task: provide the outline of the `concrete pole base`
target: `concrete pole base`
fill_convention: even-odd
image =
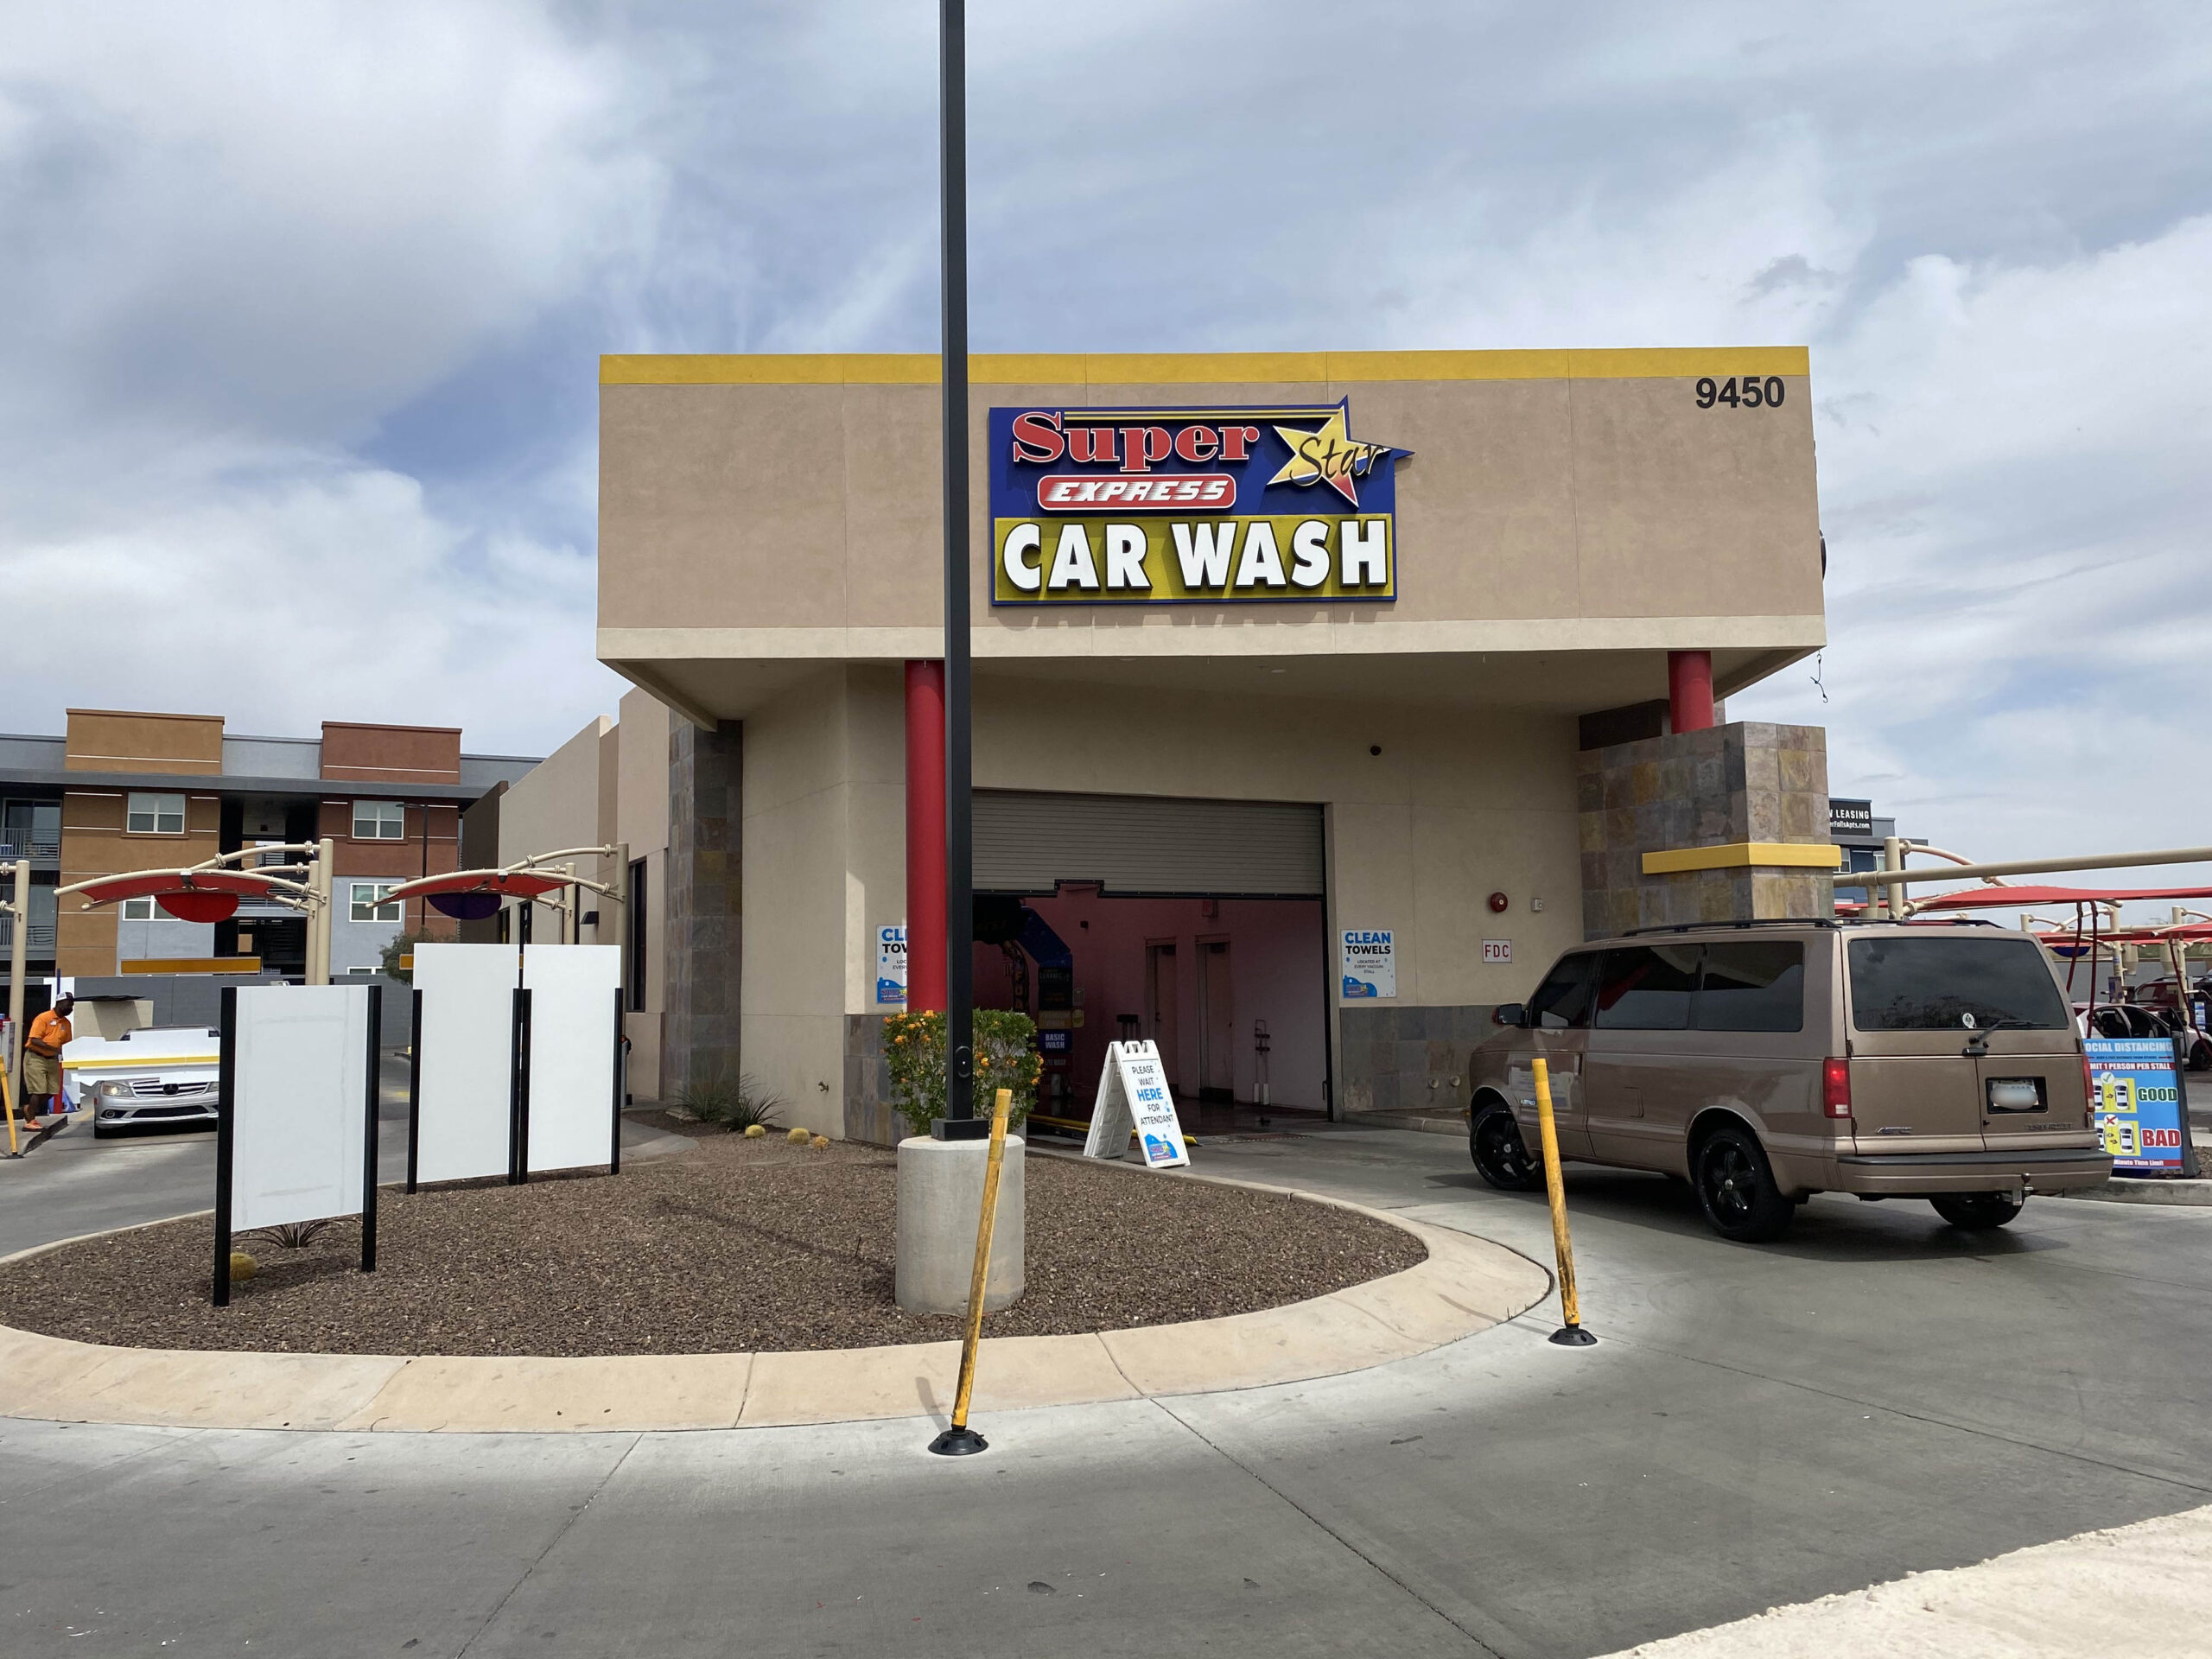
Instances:
[[[987,1140],[946,1141],[912,1136],[898,1147],[897,1247],[894,1293],[899,1307],[912,1313],[965,1313],[970,1287],[988,1147]],[[999,1311],[1018,1300],[1025,1287],[1024,1141],[1010,1134],[1005,1145],[985,1301],[985,1312]]]

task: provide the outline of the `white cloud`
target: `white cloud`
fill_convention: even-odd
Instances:
[[[409,3],[365,9],[302,0],[183,9],[149,3],[19,9],[9,25],[6,97],[14,115],[0,167],[12,252],[0,265],[0,327],[17,370],[3,397],[17,419],[33,404],[170,416],[287,440],[357,437],[397,401],[433,385],[494,334],[569,295],[610,238],[632,240],[656,185],[655,162],[625,144],[622,66],[607,54],[565,39],[534,6]]]
[[[582,724],[620,693],[617,681],[591,661],[592,564],[576,550],[479,534],[431,512],[416,480],[320,455],[268,456],[264,477],[121,504],[105,524],[57,543],[30,541],[0,554],[0,581],[10,592],[50,594],[38,629],[18,638],[25,669],[65,686],[73,702],[223,712],[234,729],[311,734],[326,717],[454,724],[457,709],[476,713],[465,734],[470,748],[525,752]]]
[[[1824,516],[1829,536],[1831,631],[1823,707],[1801,672],[1734,701],[1731,712],[1825,721],[1836,791],[1876,795],[1906,830],[1987,859],[2204,844],[2212,802],[2196,691],[2212,599],[2205,550],[2212,495],[2203,460],[2212,433],[2212,345],[2202,325],[2203,296],[2212,286],[2212,219],[2196,217],[2152,238],[2038,267],[1972,267],[1933,255],[1916,259],[1815,357]]]
[[[2212,196],[2212,38],[2192,10],[2145,4],[1717,5],[1345,9],[1310,0],[1049,8],[978,0],[971,16],[974,337],[983,350],[1810,342],[1833,607],[1825,705],[1801,670],[1736,700],[1734,713],[1824,721],[1838,788],[1872,794],[1913,832],[1990,855],[2200,836],[2208,793],[2189,685],[2212,607],[2202,574]],[[594,355],[601,350],[929,349],[936,337],[934,41],[929,10],[871,0],[741,8],[481,0],[253,0],[197,12],[139,0],[89,8],[0,3],[0,568],[32,575],[50,614],[0,665],[15,728],[52,728],[67,701],[220,707],[238,724],[303,730],[327,713],[439,719],[505,747],[548,747],[612,699],[590,657]],[[260,593],[245,649],[222,587],[250,581]]]

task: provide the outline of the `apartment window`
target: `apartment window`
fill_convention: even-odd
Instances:
[[[355,839],[397,841],[405,838],[404,804],[397,802],[358,801],[354,804],[353,835]]]
[[[404,905],[386,901],[397,883],[355,882],[351,885],[350,917],[356,923],[385,922],[397,924],[402,921]]]
[[[5,856],[10,859],[53,858],[59,856],[60,833],[60,807],[59,803],[11,798],[4,804],[4,834]]]
[[[180,793],[132,792],[127,796],[126,833],[153,835],[182,835],[185,830],[185,796]]]
[[[149,896],[124,899],[121,913],[124,919],[135,920],[149,920],[155,918],[155,900]]]

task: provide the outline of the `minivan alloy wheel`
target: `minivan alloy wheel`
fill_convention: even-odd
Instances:
[[[1490,1185],[1503,1191],[1532,1191],[1542,1184],[1541,1176],[1526,1147],[1511,1109],[1495,1101],[1489,1106],[1478,1109],[1470,1128],[1470,1152],[1478,1173]]]
[[[1700,1205],[1712,1225],[1725,1236],[1738,1242],[1764,1242],[1780,1236],[1794,1214],[1795,1204],[1778,1191],[1767,1160],[1754,1137],[1743,1130],[1730,1128],[1717,1129],[1700,1145],[1696,1158],[1695,1185]]]

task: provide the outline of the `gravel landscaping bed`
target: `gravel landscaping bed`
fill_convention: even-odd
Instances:
[[[333,1352],[569,1355],[793,1351],[956,1339],[957,1317],[906,1315],[893,1301],[896,1160],[889,1150],[843,1142],[819,1149],[717,1135],[681,1155],[628,1166],[619,1178],[594,1175],[379,1195],[378,1272],[359,1274],[358,1224],[337,1222],[302,1249],[286,1249],[257,1235],[236,1241],[261,1264],[220,1311],[208,1305],[213,1229],[207,1217],[172,1223],[68,1246],[0,1268],[0,1323],[59,1337],[130,1346]],[[1069,1333],[1204,1319],[1296,1302],[1418,1264],[1427,1250],[1411,1234],[1359,1214],[1279,1194],[1040,1156],[1027,1162],[1027,1292],[1018,1305],[986,1320],[987,1335]]]

